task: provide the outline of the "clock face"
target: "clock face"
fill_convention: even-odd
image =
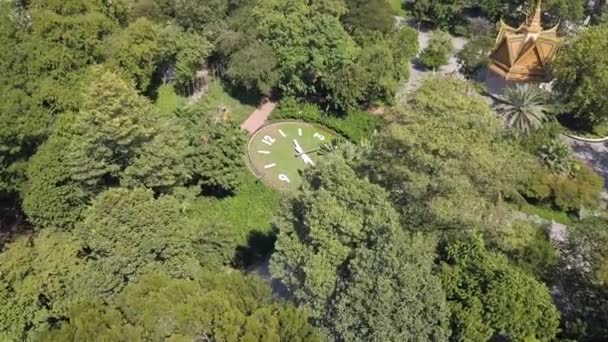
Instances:
[[[256,132],[251,138],[248,145],[248,157],[253,170],[260,179],[269,186],[281,190],[296,190],[302,184],[302,171],[309,167],[314,167],[320,157],[319,152],[321,145],[332,140],[335,135],[329,131],[318,126],[300,122],[279,122],[267,125]]]

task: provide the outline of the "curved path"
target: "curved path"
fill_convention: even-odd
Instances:
[[[250,115],[241,125],[241,128],[245,129],[249,134],[253,133],[263,126],[272,112],[276,108],[277,102],[269,101],[262,104],[253,112]]]

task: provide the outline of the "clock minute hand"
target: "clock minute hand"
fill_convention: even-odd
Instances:
[[[304,153],[302,147],[301,147],[296,139],[293,140],[295,146],[296,152],[300,154]]]

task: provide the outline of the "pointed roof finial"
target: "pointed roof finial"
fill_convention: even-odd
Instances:
[[[541,21],[542,17],[542,10],[541,8],[542,4],[542,0],[538,0],[536,8],[534,13],[531,19],[529,20],[527,30],[528,32],[537,33],[541,31],[542,31]]]

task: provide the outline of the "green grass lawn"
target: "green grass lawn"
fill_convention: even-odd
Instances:
[[[301,156],[297,156],[294,140],[296,140],[313,162],[319,158],[318,149],[322,144],[330,141],[335,136],[326,129],[301,122],[278,122],[267,126],[252,136],[248,145],[248,152],[251,165],[264,182],[277,189],[289,191],[297,190],[302,183],[301,172],[309,166]]]
[[[205,109],[211,112],[221,111],[225,107],[228,111],[228,118],[236,122],[241,123],[257,108],[254,105],[245,103],[230,95],[220,82],[216,80],[211,82],[207,91],[200,103]]]
[[[531,215],[535,215],[549,221],[553,220],[559,223],[566,225],[573,225],[577,219],[567,214],[566,212],[554,210],[543,206],[534,205],[526,204],[528,205],[518,206],[518,209],[523,212]]]
[[[175,91],[173,85],[169,84],[165,84],[158,88],[158,94],[156,104],[160,111],[166,114],[169,114],[173,112],[178,108],[186,103],[187,99],[179,95]]]
[[[190,217],[198,222],[226,227],[232,231],[230,235],[235,237],[237,246],[248,246],[252,236],[270,236],[272,231],[271,222],[272,218],[278,210],[281,194],[273,190],[256,180],[254,176],[244,170],[242,184],[237,194],[233,196],[220,199],[213,197],[198,197],[188,210]]]

